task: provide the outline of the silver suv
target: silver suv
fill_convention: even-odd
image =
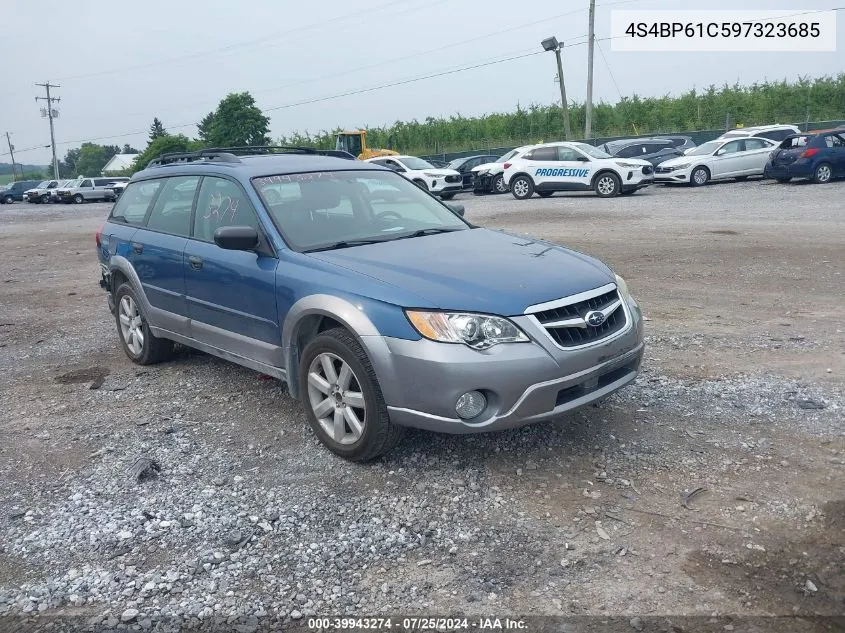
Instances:
[[[84,202],[99,201],[114,201],[116,198],[115,193],[111,187],[115,182],[124,181],[128,181],[128,178],[120,177],[104,178],[92,178],[80,177],[65,187],[58,189],[57,194],[60,201],[66,203],[75,203],[80,204]]]

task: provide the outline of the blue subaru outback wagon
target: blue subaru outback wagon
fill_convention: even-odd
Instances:
[[[370,460],[394,447],[406,426],[450,433],[493,431],[545,420],[602,398],[636,379],[644,350],[641,312],[623,280],[600,261],[557,245],[475,226],[463,219],[463,209],[445,204],[396,173],[374,164],[306,151],[228,149],[163,156],[134,176],[96,236],[102,280],[124,352],[138,365],[166,360],[175,341],[284,380],[292,396],[300,400],[314,432],[330,450],[350,460]]]

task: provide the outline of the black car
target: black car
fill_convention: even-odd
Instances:
[[[680,136],[676,135],[666,136],[661,135],[661,136],[653,138],[660,140],[668,140],[672,142],[674,146],[682,152],[697,146],[691,137],[687,136]]]
[[[19,181],[11,183],[4,188],[0,189],[0,204],[10,204],[15,201],[22,202],[24,192],[30,189],[37,187],[42,181],[40,180],[28,180],[24,181]]]
[[[639,138],[635,139],[625,139],[610,141],[598,147],[615,158],[635,158],[649,161],[655,166],[666,160],[683,155],[683,150],[676,146],[673,140],[666,138]]]
[[[473,168],[483,164],[493,162],[497,160],[499,156],[493,155],[477,155],[459,158],[450,162],[446,168],[458,171],[463,177],[463,189],[473,189],[474,175],[472,171]]]

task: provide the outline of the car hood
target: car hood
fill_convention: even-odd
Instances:
[[[693,160],[699,161],[709,159],[711,155],[693,156],[686,155],[682,156],[673,158],[660,162],[660,167],[674,167],[679,165],[688,164]]]
[[[427,169],[415,170],[419,172],[427,174],[433,176],[441,177],[459,175],[461,174],[458,171],[450,169],[438,168],[431,169]]]
[[[423,303],[403,307],[436,308],[512,316],[522,314],[528,306],[553,300],[596,288],[615,281],[614,274],[606,265],[590,257],[548,242],[487,229],[477,229],[432,235],[329,251],[310,253],[312,257],[396,287],[419,298]],[[391,298],[377,295],[375,299],[395,303]]]
[[[496,169],[503,170],[503,163],[493,162],[479,165],[471,169],[472,172],[477,173],[484,171],[492,171]]]
[[[651,166],[651,163],[649,161],[637,158],[622,158],[614,157],[611,159],[604,159],[607,160],[611,160],[618,165],[618,164],[623,163],[635,165],[646,166]]]

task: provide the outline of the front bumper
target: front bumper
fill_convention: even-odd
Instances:
[[[624,308],[628,311],[628,326],[618,334],[583,349],[564,350],[558,347],[541,331],[542,327],[527,317],[512,318],[533,340],[529,343],[499,345],[482,352],[460,345],[439,343],[423,339],[414,341],[384,337],[386,348],[382,354],[371,354],[392,422],[400,425],[454,434],[485,432],[513,428],[550,419],[605,397],[633,381],[637,376],[644,352],[642,321],[639,308],[635,304]],[[485,394],[489,405],[476,419],[462,420],[456,415],[454,407],[459,396],[473,389]]]

